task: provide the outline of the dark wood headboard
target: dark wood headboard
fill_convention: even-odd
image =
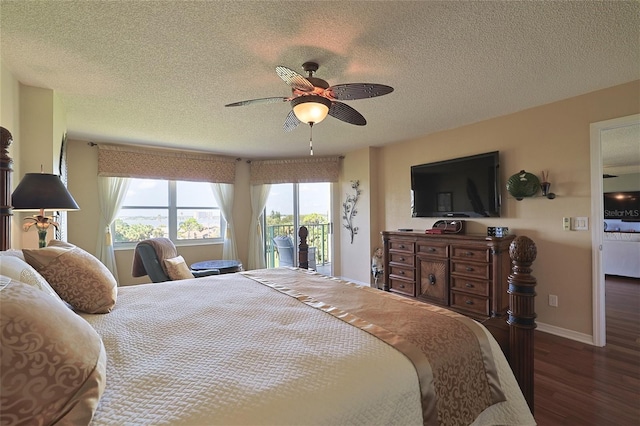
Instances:
[[[0,127],[0,235],[0,250],[6,250],[10,248],[11,238],[11,217],[12,213],[11,206],[11,177],[13,161],[9,155],[8,149],[13,141],[11,133],[5,127]]]

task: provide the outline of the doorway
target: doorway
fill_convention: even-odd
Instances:
[[[278,237],[289,237],[293,243],[295,249],[299,243],[298,230],[300,226],[305,225],[309,232],[307,241],[309,248],[309,268],[327,275],[332,275],[332,242],[331,193],[331,183],[300,183],[272,184],[268,199],[265,208],[265,250],[268,268],[280,266],[280,259],[273,238]],[[294,266],[297,266],[297,256],[294,256]]]
[[[605,298],[605,277],[602,260],[603,235],[604,231],[603,172],[603,138],[606,137],[606,132],[628,126],[635,126],[640,125],[640,113],[629,116],[594,123],[590,125],[591,141],[591,195],[592,205],[591,210],[592,224],[592,238],[593,314],[593,344],[601,347],[606,345],[606,321]]]

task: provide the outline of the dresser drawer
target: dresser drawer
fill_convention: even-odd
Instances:
[[[489,306],[489,300],[488,298],[455,291],[451,292],[450,306],[453,308],[483,315],[490,315]]]
[[[434,257],[445,258],[447,257],[447,244],[427,243],[423,243],[419,242],[417,245],[417,254],[422,254]]]
[[[468,293],[472,293],[476,295],[488,297],[490,288],[488,281],[477,280],[471,279],[465,277],[461,277],[451,276],[451,290],[457,290]]]
[[[490,262],[490,250],[487,248],[474,247],[470,247],[451,245],[451,259],[463,259],[476,261],[483,262]]]
[[[389,270],[390,276],[405,278],[413,281],[415,277],[415,270],[412,268],[407,268],[407,267],[390,264]]]
[[[389,240],[389,250],[397,251],[401,251],[409,253],[414,253],[414,249],[415,245],[414,242],[401,240],[395,240],[391,239],[393,240]]]
[[[451,260],[451,273],[456,274],[482,279],[490,279],[491,264],[477,263],[458,261]]]
[[[389,252],[389,256],[390,257],[389,262],[391,264],[413,267],[415,264],[414,254],[393,252]]]
[[[390,277],[389,290],[398,293],[409,296],[415,297],[415,286],[414,282],[402,280],[403,279],[397,279],[393,277]]]
[[[416,289],[418,298],[444,305],[448,305],[449,298],[448,263],[448,259],[437,259],[424,256],[418,257],[417,275],[419,272],[419,278]]]

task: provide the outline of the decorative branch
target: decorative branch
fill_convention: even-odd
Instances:
[[[542,174],[542,182],[540,183],[547,183],[550,181],[548,180],[549,176],[548,171],[544,171],[543,169]]]
[[[359,180],[355,180],[351,182],[351,188],[355,190],[355,194],[351,195],[347,194],[346,200],[343,204],[343,215],[342,217],[345,222],[344,225],[345,228],[350,231],[351,240],[351,244],[353,244],[354,235],[358,233],[358,227],[353,226],[353,219],[357,213],[356,205],[362,190],[359,189]]]

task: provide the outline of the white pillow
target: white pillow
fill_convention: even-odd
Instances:
[[[6,251],[0,251],[0,257],[5,256],[10,256],[17,257],[23,260],[25,260],[22,250],[14,249],[10,249]]]
[[[19,281],[37,288],[49,294],[61,302],[64,303],[58,294],[53,289],[42,275],[24,260],[16,255],[7,255],[3,254],[0,258],[0,274],[10,278],[16,281]],[[20,252],[16,250],[15,252]]]

